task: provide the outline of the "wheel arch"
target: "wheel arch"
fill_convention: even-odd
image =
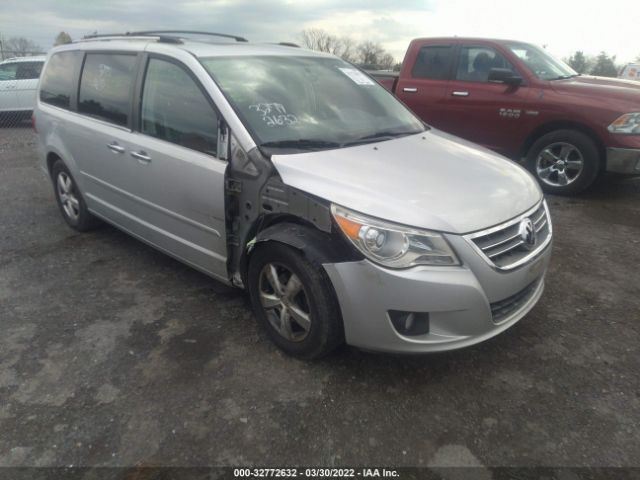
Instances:
[[[584,134],[594,141],[598,150],[601,170],[606,168],[606,148],[603,141],[593,129],[583,123],[569,120],[558,120],[542,124],[532,131],[525,141],[522,148],[520,157],[525,158],[529,150],[534,143],[543,136],[549,133],[560,130],[574,130]]]
[[[53,164],[58,160],[62,160],[64,163],[64,161],[61,156],[56,153],[56,152],[51,151],[47,153],[46,158],[46,165],[49,176],[51,176]]]
[[[318,264],[347,261],[353,261],[361,259],[356,250],[346,242],[334,228],[331,232],[321,231],[312,224],[299,217],[292,215],[279,215],[266,218],[258,225],[254,227],[254,233],[253,240],[245,250],[242,262],[242,271],[243,283],[246,283],[248,268],[252,254],[258,244],[264,245],[269,242],[278,242],[289,246],[299,251],[309,260]]]

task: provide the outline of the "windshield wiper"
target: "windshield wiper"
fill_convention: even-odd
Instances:
[[[582,75],[580,74],[572,74],[570,75],[563,75],[553,78],[549,79],[550,81],[567,79],[576,77]]]
[[[260,147],[273,148],[290,148],[306,150],[312,150],[317,148],[324,149],[337,148],[341,146],[339,143],[330,141],[307,139],[300,139],[294,140],[291,139],[287,140],[282,140],[265,142],[259,145]]]
[[[420,131],[406,131],[402,132],[388,131],[380,131],[355,139],[355,140],[343,143],[342,146],[351,146],[362,143],[367,143],[370,141],[377,141],[386,139],[390,139],[420,133]]]

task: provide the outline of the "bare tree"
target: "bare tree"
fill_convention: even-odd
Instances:
[[[33,54],[42,53],[43,51],[42,47],[34,42],[24,37],[12,37],[8,39],[1,38],[0,41],[2,45],[2,54],[5,56],[27,56]]]
[[[384,53],[379,60],[379,64],[381,68],[385,70],[389,70],[393,69],[393,68],[396,63],[395,58],[389,53]]]
[[[342,45],[342,51],[339,56],[344,60],[352,63],[357,60],[357,51],[356,42],[352,38],[348,37],[341,37]]]
[[[301,32],[300,37],[303,45],[307,48],[314,50],[333,54],[340,57],[346,61],[350,62],[354,62],[357,58],[356,44],[353,39],[346,37],[339,37],[332,35],[325,31],[320,29],[308,29]]]
[[[300,35],[301,43],[307,48],[318,51],[330,53],[336,55],[349,62],[363,64],[371,68],[377,68],[392,69],[396,61],[391,54],[385,51],[383,47],[378,43],[367,41],[360,43],[356,43],[353,38],[346,36],[340,37],[330,34],[324,30],[320,29],[307,29],[302,31]]]
[[[56,37],[54,41],[54,46],[58,46],[59,45],[72,43],[72,39],[70,35],[67,33],[63,31],[61,31]]]
[[[381,58],[385,52],[383,47],[378,43],[370,41],[366,41],[359,44],[357,48],[358,54],[358,59],[359,63],[366,65],[379,65]]]
[[[301,31],[301,38],[304,46],[312,50],[330,53],[334,53],[338,47],[339,39],[325,31],[320,29],[309,29]]]

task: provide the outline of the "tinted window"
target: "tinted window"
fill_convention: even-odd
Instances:
[[[443,80],[449,78],[449,74],[452,58],[453,46],[427,46],[421,48],[419,52],[414,66],[412,72],[412,77]]]
[[[217,116],[207,99],[198,86],[184,69],[173,63],[156,59],[150,59],[146,73],[143,90],[141,112],[141,131],[146,134],[189,148],[214,155],[216,154],[217,136]]]
[[[130,94],[133,87],[136,56],[121,54],[99,54],[89,53],[86,58],[81,78],[78,105],[78,111],[123,126],[127,126],[130,109]]]
[[[488,47],[483,47],[464,46],[460,50],[456,79],[464,81],[481,82],[488,82],[489,71],[493,68],[510,69],[514,74],[518,74],[511,64],[499,53],[493,49]]]
[[[8,64],[4,64],[0,65],[0,81],[5,80],[15,80],[17,67],[16,63],[10,63]]]
[[[24,80],[29,79],[35,79],[39,78],[43,64],[42,62],[21,62],[17,64],[16,79],[20,80],[20,79]]]
[[[41,101],[64,108],[69,108],[74,82],[74,76],[77,71],[77,65],[81,60],[82,56],[81,52],[75,51],[70,52],[62,52],[54,54],[49,61],[41,82],[40,93],[40,97]]]

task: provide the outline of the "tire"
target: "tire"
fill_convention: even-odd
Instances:
[[[266,330],[271,340],[281,349],[289,355],[308,360],[320,358],[327,355],[344,342],[344,330],[337,300],[332,285],[321,265],[313,263],[306,259],[300,251],[276,241],[268,241],[257,246],[251,257],[248,272],[248,288],[253,308],[259,324]],[[299,291],[294,295],[286,294],[287,287],[292,291]],[[285,317],[286,321],[282,321],[282,311],[286,311]],[[277,281],[273,280],[275,274]],[[295,281],[294,276],[300,281]]]
[[[598,148],[593,140],[583,133],[575,130],[557,130],[543,136],[533,143],[527,154],[526,161],[526,166],[536,178],[545,192],[560,195],[572,195],[581,192],[593,184],[601,170],[600,154]]]
[[[69,170],[62,160],[58,159],[53,165],[51,169],[51,176],[57,204],[64,219],[69,226],[77,231],[84,232],[95,228],[99,222],[88,210],[84,199],[74,179]]]

